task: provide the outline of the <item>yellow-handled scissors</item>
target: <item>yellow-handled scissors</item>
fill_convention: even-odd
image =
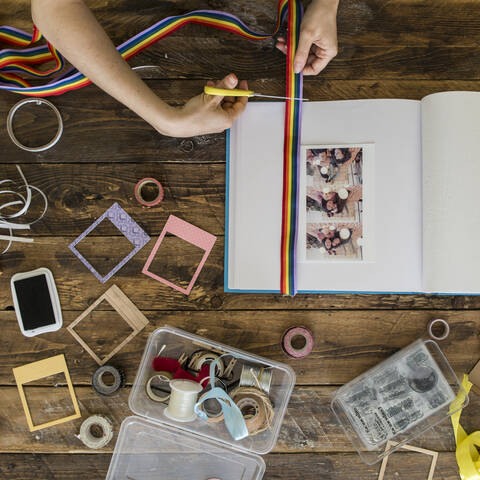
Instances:
[[[208,95],[224,96],[245,97],[261,97],[279,99],[287,99],[304,101],[308,101],[308,99],[291,97],[287,97],[266,95],[260,94],[250,90],[234,89],[224,89],[208,86],[204,86],[204,93]]]

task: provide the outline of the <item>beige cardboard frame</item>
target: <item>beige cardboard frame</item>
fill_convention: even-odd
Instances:
[[[72,420],[80,418],[81,414],[71,380],[64,355],[62,354],[19,367],[13,368],[13,372],[30,431],[34,431],[60,424]],[[66,379],[71,399],[75,410],[75,414],[38,425],[34,425],[33,422],[23,386],[24,384],[60,373],[64,374]]]
[[[122,291],[118,286],[113,285],[86,310],[66,328],[77,341],[94,359],[101,367],[138,334],[149,322],[148,320],[126,295]],[[132,329],[132,333],[101,360],[82,338],[74,331],[74,327],[88,316],[103,300],[110,304],[115,310]]]
[[[427,480],[433,480],[433,476],[438,458],[438,452],[428,450],[421,448],[408,445],[403,445],[399,447],[399,448],[423,454],[432,456],[432,460],[429,471],[428,475]],[[383,459],[379,473],[378,480],[383,480],[386,469],[387,464],[389,457],[389,453]],[[398,443],[391,441],[387,441],[385,452],[388,452],[393,447],[398,446]]]

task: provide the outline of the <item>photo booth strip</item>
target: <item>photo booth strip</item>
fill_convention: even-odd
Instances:
[[[133,257],[139,251],[149,242],[150,238],[132,218],[116,202],[112,206],[75,240],[68,247],[87,268],[101,283],[105,283]],[[105,219],[110,220],[113,224],[133,245],[133,250],[125,257],[108,273],[103,277],[82,254],[77,250],[76,245],[85,238]]]
[[[189,295],[216,241],[216,236],[209,233],[172,215],[170,215],[152,251],[149,256],[145,265],[142,270],[142,273],[184,294]],[[170,233],[199,248],[205,251],[205,252],[187,288],[183,288],[149,271],[150,266],[167,232]]]
[[[428,475],[427,480],[433,480],[433,476],[438,458],[438,452],[428,450],[421,448],[408,445],[403,445],[399,447],[399,448],[423,454],[432,456],[432,459]],[[383,480],[384,478],[386,468],[389,457],[388,453],[383,459],[380,470],[378,480]],[[387,452],[393,448],[398,446],[398,443],[391,441],[387,441],[385,452]]]
[[[46,428],[76,419],[81,417],[80,411],[64,356],[65,355],[61,354],[53,357],[38,361],[19,367],[13,368],[13,372],[30,431],[34,431]],[[24,390],[23,385],[27,383],[61,373],[65,375],[70,395],[74,408],[75,413],[73,415],[37,425],[34,425]]]
[[[86,310],[66,328],[77,341],[92,357],[101,367],[129,342],[149,323],[147,318],[141,312],[125,294],[121,290],[118,286],[113,285]],[[107,355],[101,359],[75,331],[74,327],[88,316],[103,300],[109,303],[115,310],[125,321],[132,329],[132,333],[126,338]]]

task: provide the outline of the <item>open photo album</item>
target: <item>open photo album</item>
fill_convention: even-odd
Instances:
[[[480,92],[446,92],[427,96],[421,100],[368,100],[309,102],[303,104],[300,167],[298,237],[296,250],[298,291],[307,293],[328,292],[366,292],[465,294],[480,294]],[[280,248],[282,211],[284,104],[275,102],[257,102],[248,104],[246,111],[229,132],[227,148],[227,188],[225,256],[225,290],[239,292],[280,292]]]

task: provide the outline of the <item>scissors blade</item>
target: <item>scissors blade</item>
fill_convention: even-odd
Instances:
[[[282,99],[287,100],[285,99],[304,101],[309,101],[309,100],[304,98],[290,97],[277,96],[267,95],[255,93],[251,96],[258,97],[260,97],[278,99]]]

